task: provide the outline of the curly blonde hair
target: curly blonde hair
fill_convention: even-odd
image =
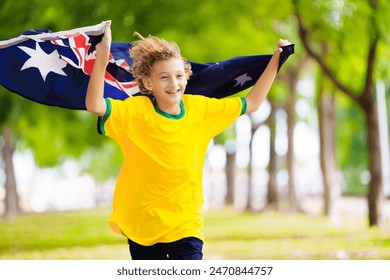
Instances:
[[[164,60],[172,58],[179,58],[183,59],[184,63],[184,68],[187,79],[192,75],[191,66],[189,62],[181,55],[180,50],[177,44],[173,42],[169,42],[163,39],[158,38],[150,35],[146,38],[139,34],[140,33],[135,32],[134,34],[141,38],[137,41],[136,41],[132,47],[129,52],[130,56],[133,60],[133,63],[130,70],[131,73],[134,77],[139,87],[140,92],[144,94],[149,93],[145,86],[143,82],[143,78],[149,77],[152,67],[155,62],[160,60]]]

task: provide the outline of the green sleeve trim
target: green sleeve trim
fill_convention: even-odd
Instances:
[[[99,134],[104,135],[106,134],[106,132],[104,128],[105,123],[109,117],[111,113],[111,101],[107,98],[105,98],[106,104],[107,106],[105,115],[103,117],[99,117],[98,120],[97,129]]]
[[[247,105],[247,103],[246,98],[241,98],[242,103],[242,107],[240,116],[246,113]]]

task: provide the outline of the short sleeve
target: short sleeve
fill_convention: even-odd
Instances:
[[[98,117],[97,130],[99,134],[104,135],[106,134],[105,127],[104,127],[106,122],[109,117],[111,113],[111,103],[109,99],[107,98],[105,98],[106,104],[106,106],[107,104],[106,109],[107,107],[105,115],[102,117]]]
[[[125,134],[128,129],[128,124],[132,114],[136,114],[135,110],[128,109],[131,102],[106,98],[107,108],[106,112],[104,116],[98,118],[98,128],[97,126],[98,133],[115,139],[120,138]],[[131,112],[131,114],[128,113]]]
[[[217,99],[212,98],[208,100],[206,112],[205,117],[207,129],[211,137],[216,136],[228,127],[241,115],[245,113],[246,109],[246,101],[244,98],[237,97],[233,98],[229,98]]]

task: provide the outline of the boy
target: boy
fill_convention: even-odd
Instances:
[[[113,213],[110,219],[110,224],[113,230],[127,236],[132,259],[202,259],[203,236],[201,230],[203,225],[202,214],[202,174],[204,158],[210,140],[234,122],[241,114],[254,112],[258,109],[268,93],[276,75],[282,46],[290,44],[287,40],[279,40],[277,49],[265,70],[246,98],[237,98],[213,99],[202,96],[183,94],[191,73],[190,65],[181,55],[178,45],[151,36],[140,39],[130,51],[130,55],[133,59],[132,72],[143,95],[127,99],[123,101],[104,98],[104,75],[108,60],[111,42],[111,25],[107,24],[102,41],[96,47],[96,59],[87,91],[86,106],[88,111],[99,116],[99,132],[115,140],[120,146],[124,155],[124,161],[117,181],[113,204]]]

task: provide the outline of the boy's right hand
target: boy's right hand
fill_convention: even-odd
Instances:
[[[105,115],[107,108],[106,102],[104,98],[104,81],[106,68],[109,60],[111,43],[111,37],[110,22],[107,22],[105,27],[104,34],[101,41],[96,46],[96,57],[94,65],[91,73],[86,95],[86,100],[85,104],[88,111],[92,113],[101,117]]]

